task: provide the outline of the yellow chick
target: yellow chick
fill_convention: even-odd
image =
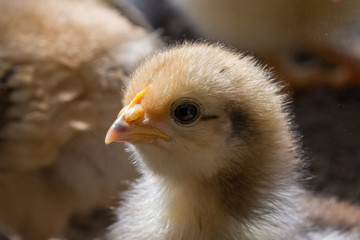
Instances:
[[[143,28],[134,25],[102,1],[90,0],[0,0],[0,165],[0,231],[11,234],[19,234],[24,240],[42,240],[62,233],[66,227],[68,218],[76,213],[86,213],[96,207],[108,206],[114,194],[125,188],[125,184],[120,184],[122,180],[133,179],[137,173],[126,160],[129,156],[120,148],[103,146],[102,137],[106,132],[114,116],[114,112],[120,108],[121,91],[130,73],[140,59],[159,47],[160,41],[157,35],[146,32]]]
[[[184,15],[185,19],[194,30],[203,37],[231,44],[236,47],[254,53],[275,68],[282,79],[290,82],[292,87],[299,88],[311,86],[315,84],[328,84],[339,86],[357,83],[360,76],[358,68],[359,62],[359,56],[355,55],[354,48],[349,49],[351,39],[344,39],[345,46],[338,41],[344,38],[343,28],[360,20],[360,0],[315,0],[281,0],[276,1],[256,0],[252,1],[244,0],[171,0],[174,6]],[[337,68],[333,67],[331,72],[328,66],[337,66]]]
[[[128,147],[132,154],[132,160],[138,168],[142,176],[125,195],[125,200],[118,210],[118,222],[111,228],[107,239],[166,240],[204,240],[235,239],[240,240],[293,239],[359,239],[360,233],[352,230],[360,225],[350,221],[341,221],[345,225],[328,224],[330,218],[335,221],[334,214],[327,218],[321,217],[316,206],[322,205],[303,190],[298,184],[301,159],[298,152],[296,139],[285,104],[286,99],[269,73],[252,59],[226,50],[221,47],[202,44],[185,44],[154,56],[140,66],[135,72],[127,87],[124,97],[124,107],[109,130],[105,140],[107,144],[113,142],[129,142]],[[338,203],[328,203],[327,207]],[[360,220],[360,210],[356,218]],[[347,227],[347,233],[341,227]]]
[[[250,50],[257,52],[277,52],[286,50],[290,47],[294,47],[298,44],[304,41],[316,41],[318,42],[329,41],[329,37],[333,31],[344,25],[353,21],[360,12],[360,3],[356,0],[345,0],[341,1],[325,0],[312,1],[286,0],[275,1],[257,0],[253,1],[239,0],[210,0],[206,1],[202,0],[171,0],[174,4],[186,17],[186,18],[198,32],[205,36],[232,44],[240,48]]]

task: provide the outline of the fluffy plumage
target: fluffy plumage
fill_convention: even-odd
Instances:
[[[159,46],[160,42],[155,34],[151,34],[132,24],[115,10],[110,8],[103,1],[89,0],[16,0],[12,1],[0,0],[0,30],[0,113],[0,228],[5,231],[19,233],[25,239],[46,239],[63,231],[69,217],[76,212],[88,211],[92,208],[109,204],[112,194],[121,190],[120,181],[124,179],[132,179],[136,174],[125,160],[128,155],[120,148],[103,146],[101,139],[113,117],[114,112],[121,106],[120,102],[123,83],[127,82],[129,73],[141,58]]]
[[[124,99],[125,107],[120,112],[118,118],[109,130],[106,139],[107,144],[112,141],[129,142],[129,148],[133,153],[132,157],[142,176],[125,196],[125,200],[118,211],[118,221],[111,229],[108,239],[136,240],[195,239],[238,239],[358,239],[360,234],[353,230],[360,227],[352,221],[346,222],[347,232],[342,231],[344,226],[335,221],[329,225],[330,216],[323,218],[316,209],[320,204],[299,186],[299,171],[301,164],[296,141],[285,105],[285,99],[267,71],[257,65],[253,59],[233,53],[216,46],[197,44],[186,44],[154,56],[144,63],[134,74],[127,87]]]

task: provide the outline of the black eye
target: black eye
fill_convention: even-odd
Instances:
[[[173,111],[173,117],[175,121],[180,123],[183,124],[188,124],[192,123],[199,118],[199,111],[200,111],[199,107],[196,103],[184,102],[176,106],[176,107]]]
[[[175,109],[174,116],[179,120],[184,123],[192,122],[197,116],[197,111],[198,111],[196,106],[189,104],[182,104]]]

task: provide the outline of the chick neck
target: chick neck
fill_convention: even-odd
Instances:
[[[224,215],[220,204],[213,191],[213,187],[209,183],[211,182],[202,182],[186,181],[182,182],[165,179],[163,177],[153,175],[157,184],[157,193],[161,192],[159,201],[161,202],[160,206],[162,207],[166,206],[166,212],[164,216],[163,222],[167,222],[163,225],[170,226],[171,231],[167,234],[167,239],[220,239],[216,230],[223,228],[222,223],[224,223],[225,215]]]
[[[247,164],[240,166],[231,166],[220,170],[210,178],[189,178],[182,181],[170,179],[159,176],[153,176],[159,180],[161,188],[165,189],[163,199],[166,199],[165,205],[168,207],[167,220],[170,224],[176,226],[174,229],[180,229],[181,235],[185,235],[184,239],[232,239],[224,229],[228,229],[235,228],[241,238],[239,239],[258,239],[253,237],[253,232],[261,232],[256,226],[276,224],[274,220],[269,221],[269,219],[277,219],[286,215],[283,225],[276,222],[279,233],[289,221],[296,221],[290,216],[297,212],[294,200],[301,193],[300,189],[295,182],[296,178],[290,165],[286,172],[283,167],[282,170],[276,169],[277,164],[282,164],[275,159],[262,160],[260,164],[258,159],[255,158],[251,160],[247,159]],[[283,157],[280,162],[285,162]],[[269,156],[273,156],[277,154],[269,154]],[[295,157],[290,154],[288,157]],[[235,230],[230,230],[227,232],[232,232]]]

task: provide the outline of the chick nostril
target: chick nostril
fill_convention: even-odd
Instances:
[[[125,113],[125,121],[129,123],[132,123],[136,121],[141,120],[144,116],[144,110],[141,104],[136,104],[130,108],[127,109]]]

